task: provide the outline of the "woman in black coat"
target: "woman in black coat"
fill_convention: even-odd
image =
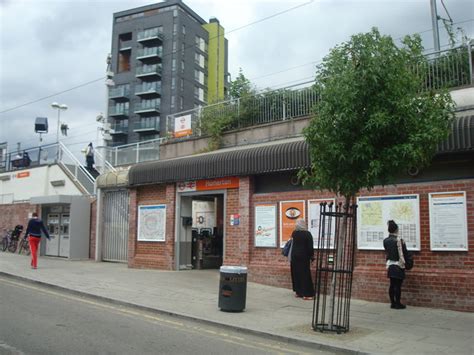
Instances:
[[[292,245],[290,254],[292,283],[294,292],[296,297],[302,297],[306,300],[311,300],[314,296],[314,289],[313,282],[311,277],[310,264],[314,258],[313,239],[311,233],[306,230],[306,222],[302,219],[298,219],[295,229],[292,234]]]
[[[407,255],[407,250],[406,245],[402,239],[398,237],[398,225],[391,219],[388,223],[388,228],[389,236],[384,239],[383,243],[386,254],[386,258],[387,276],[390,280],[389,295],[392,309],[406,309],[405,305],[401,303],[401,289],[403,281],[405,277],[405,255]]]

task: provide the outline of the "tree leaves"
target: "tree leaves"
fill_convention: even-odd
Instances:
[[[385,184],[393,181],[394,177],[404,170],[414,166],[420,168],[428,164],[439,142],[447,137],[449,125],[453,117],[453,103],[447,91],[420,93],[423,77],[412,69],[423,60],[421,41],[418,36],[404,38],[404,48],[397,48],[390,36],[382,36],[376,28],[369,33],[356,35],[348,42],[335,47],[318,67],[314,89],[322,98],[309,125],[303,133],[309,145],[312,164],[310,171],[302,171],[300,175],[305,184],[322,189],[327,189],[346,196],[353,196],[362,188],[371,188],[378,184]]]

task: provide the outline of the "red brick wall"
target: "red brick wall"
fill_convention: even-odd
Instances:
[[[153,185],[140,187],[130,191],[130,230],[129,235],[128,266],[136,268],[154,268],[170,270],[174,269],[174,251],[175,245],[174,241],[175,219],[175,184],[160,185]],[[139,205],[155,205],[158,204],[166,204],[166,238],[165,242],[151,242],[137,241],[137,210]]]
[[[15,203],[11,204],[4,204],[0,205],[0,232],[3,238],[4,229],[10,230],[19,224],[24,226],[24,230],[25,232],[28,222],[28,214],[34,212],[41,213],[37,205],[32,205],[28,203]]]
[[[403,299],[407,304],[412,305],[460,310],[465,311],[474,311],[474,244],[474,180],[459,180],[431,183],[404,184],[396,186],[378,187],[369,192],[365,191],[360,192],[362,196],[378,195],[419,194],[420,200],[420,215],[421,251],[414,252],[415,268],[408,272],[403,288]],[[433,192],[447,192],[450,191],[466,191],[468,222],[468,236],[469,252],[430,252],[429,227],[428,193]],[[381,302],[388,302],[388,280],[386,276],[384,251],[356,250],[353,289],[352,296],[356,298]],[[250,280],[275,286],[290,287],[289,265],[285,258],[281,256],[280,248],[251,248],[250,254],[249,275]],[[334,196],[327,192],[309,191],[298,191],[281,193],[253,194],[253,204],[258,203],[274,203],[278,206],[278,201],[321,198],[330,198]],[[253,215],[254,207],[252,207],[250,221],[253,229]],[[250,235],[250,245],[254,245],[253,235]]]

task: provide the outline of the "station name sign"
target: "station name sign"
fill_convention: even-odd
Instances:
[[[221,178],[201,180],[181,182],[177,182],[177,188],[178,192],[208,191],[212,190],[216,190],[234,188],[239,188],[239,177],[227,177],[225,178]]]

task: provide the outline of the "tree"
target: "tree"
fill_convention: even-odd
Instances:
[[[423,75],[414,70],[417,64],[426,60],[422,55],[421,39],[417,36],[404,38],[402,49],[395,46],[391,37],[381,35],[376,28],[369,33],[352,36],[351,40],[332,49],[318,68],[314,88],[321,98],[315,109],[314,115],[304,133],[310,151],[311,169],[300,173],[304,184],[331,191],[345,197],[345,207],[349,206],[361,188],[370,189],[378,184],[384,185],[393,181],[398,174],[411,167],[423,167],[429,163],[440,141],[448,135],[450,123],[454,115],[452,99],[447,91],[422,91]],[[344,213],[336,237],[338,241],[334,265],[342,259],[344,246],[347,240],[356,234],[346,235],[348,214]],[[335,298],[338,290],[336,272],[332,272],[329,307],[329,326],[332,330],[335,314]]]
[[[239,68],[239,74],[235,80],[231,81],[230,90],[230,95],[232,99],[242,98],[242,97],[255,95],[256,91],[249,79],[247,79],[243,73],[242,68]]]
[[[317,70],[314,89],[322,98],[315,108],[313,117],[303,134],[309,146],[312,165],[309,171],[300,172],[304,183],[311,186],[332,191],[345,197],[348,205],[361,188],[371,189],[374,185],[392,183],[396,176],[412,167],[422,168],[430,162],[440,141],[447,137],[450,124],[454,116],[454,105],[448,91],[421,91],[423,76],[412,69],[424,61],[420,36],[405,37],[402,48],[397,47],[390,36],[382,36],[375,27],[371,32],[352,36],[351,40],[332,49]]]

